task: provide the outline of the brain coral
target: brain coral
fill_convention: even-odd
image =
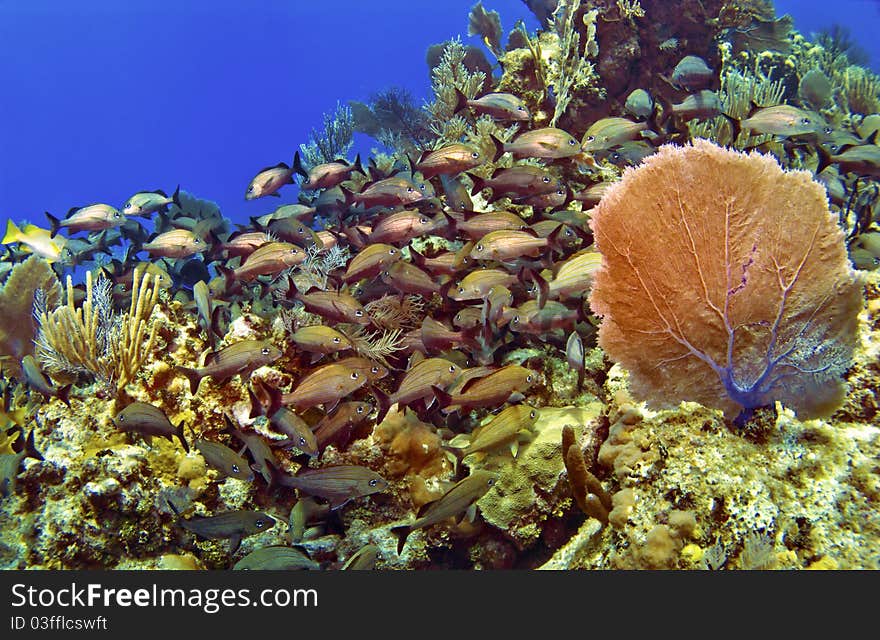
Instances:
[[[673,407],[681,401],[692,401],[723,410],[727,417],[778,401],[796,411],[800,418],[829,414],[839,403],[845,390],[841,377],[850,364],[857,337],[857,317],[862,305],[861,287],[848,261],[843,235],[828,207],[825,192],[808,171],[783,171],[773,157],[729,150],[699,139],[689,146],[666,145],[636,169],[629,169],[595,209],[590,223],[603,262],[596,276],[590,300],[593,311],[603,317],[598,341],[607,354],[629,371],[632,394],[656,408]]]

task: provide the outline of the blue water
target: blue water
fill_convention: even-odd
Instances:
[[[134,191],[160,188],[170,192],[179,182],[189,193],[218,202],[224,215],[238,222],[271,210],[280,202],[274,198],[245,202],[242,196],[251,177],[262,167],[292,160],[293,153],[339,100],[365,100],[373,93],[394,84],[408,88],[420,102],[430,96],[425,48],[459,33],[467,43],[479,44],[477,37],[467,37],[467,13],[476,0],[415,1],[411,0],[310,2],[295,0],[185,2],[162,0],[91,0],[70,3],[62,0],[0,0],[0,223],[5,229],[6,217],[46,225],[44,210],[60,216],[72,207],[101,201],[120,206]],[[790,12],[805,35],[834,21],[850,26],[854,38],[871,53],[875,70],[880,62],[876,32],[880,31],[880,13],[876,0],[777,1],[778,13]],[[520,0],[485,0],[486,7],[500,12],[505,33],[521,18],[532,31],[538,23]],[[285,187],[283,202],[295,201],[296,187]],[[357,148],[368,152],[374,142],[360,138]]]

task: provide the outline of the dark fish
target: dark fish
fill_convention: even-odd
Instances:
[[[292,410],[282,406],[270,417],[270,424],[278,431],[287,436],[286,440],[275,442],[274,445],[288,448],[293,446],[311,457],[315,456],[319,451],[318,441],[315,434],[306,422]]]
[[[295,170],[282,162],[274,166],[263,169],[252,179],[246,191],[245,200],[251,200],[266,196],[276,196],[280,197],[277,191],[286,184],[292,184],[295,182],[292,176]]]
[[[374,407],[369,402],[350,401],[348,402],[340,403],[334,411],[319,421],[314,430],[314,435],[317,440],[317,448],[322,450],[332,443],[340,448],[345,447],[350,439],[355,428],[369,417]]]
[[[271,448],[265,439],[259,433],[244,433],[233,424],[229,417],[224,414],[229,430],[241,441],[245,444],[252,457],[255,462],[250,466],[253,470],[261,475],[270,487],[273,482],[273,470],[278,470],[281,468],[279,462]]]
[[[422,344],[428,352],[435,353],[448,349],[462,346],[467,347],[474,344],[474,340],[475,332],[471,329],[454,331],[442,323],[428,316],[423,319],[420,332]]]
[[[477,99],[469,99],[456,88],[456,95],[457,101],[455,109],[455,113],[468,108],[473,109],[475,113],[488,115],[498,120],[506,120],[526,122],[530,120],[530,113],[524,102],[515,95],[508,93],[488,93]]]
[[[306,248],[316,247],[320,249],[324,248],[318,234],[305,223],[303,221],[291,218],[271,221],[267,226],[266,230],[279,240]]]
[[[528,300],[516,308],[510,319],[510,329],[515,332],[539,335],[547,333],[556,329],[572,329],[580,316],[577,310],[570,309],[560,302],[552,300],[547,301],[542,308],[537,300]]]
[[[524,197],[538,195],[556,190],[562,185],[544,168],[531,165],[518,165],[508,168],[500,168],[495,170],[490,178],[486,179],[468,174],[474,184],[470,194],[474,195],[487,188],[492,189],[492,196],[486,202],[491,203],[503,197],[510,195]]]
[[[238,548],[242,538],[269,530],[274,526],[275,520],[264,512],[244,510],[227,512],[212,516],[194,516],[189,519],[184,519],[174,504],[168,501],[170,507],[178,517],[178,524],[182,527],[203,538],[210,539],[229,539],[230,543],[229,553],[233,555]]]
[[[654,102],[649,93],[643,89],[636,89],[627,96],[624,107],[627,112],[639,119],[646,120],[650,118],[653,113]]]
[[[310,524],[315,524],[324,520],[329,512],[329,508],[327,505],[319,504],[310,496],[306,496],[300,498],[292,508],[289,517],[288,528],[290,541],[295,544],[301,542],[304,538],[306,531],[306,527]]]
[[[175,370],[185,375],[189,380],[192,394],[197,393],[202,379],[207,376],[211,376],[218,382],[224,381],[237,374],[246,377],[256,369],[271,363],[280,358],[282,354],[280,350],[269,342],[258,340],[244,340],[223,348],[209,356],[203,368],[194,369],[176,365]]]
[[[305,471],[296,476],[281,475],[280,483],[284,486],[294,488],[303,493],[328,500],[331,510],[338,509],[352,499],[384,491],[388,486],[388,482],[379,475],[367,467],[351,465],[338,465]]]
[[[455,484],[438,500],[426,504],[420,509],[417,519],[409,524],[392,527],[390,531],[398,537],[398,555],[402,551],[408,536],[413,530],[430,526],[444,521],[466,511],[470,517],[477,500],[487,493],[494,485],[498,477],[498,473],[482,470],[475,470],[471,475]]]
[[[301,190],[314,190],[331,188],[350,178],[351,174],[356,171],[362,175],[366,175],[361,164],[360,155],[356,157],[355,162],[351,164],[344,160],[338,159],[332,162],[319,164],[307,171],[301,163],[299,153],[295,152],[293,169],[306,179],[300,185]]]
[[[45,397],[56,397],[70,407],[69,395],[72,388],[72,383],[61,387],[56,387],[47,379],[40,369],[39,365],[33,355],[27,354],[22,359],[20,364],[25,381],[30,388],[40,393]]]
[[[722,104],[716,92],[707,90],[703,90],[697,93],[689,95],[680,103],[672,104],[670,108],[672,114],[686,121],[693,119],[707,119],[715,117],[722,113]]]
[[[469,211],[473,210],[473,205],[467,189],[460,179],[444,175],[440,175],[441,183],[448,207],[456,211]]]
[[[428,300],[440,290],[441,283],[420,268],[408,262],[402,261],[397,261],[386,268],[381,275],[384,282],[400,293],[421,295]]]
[[[176,426],[171,423],[163,411],[156,406],[143,402],[135,402],[122,409],[113,419],[115,426],[122,431],[141,434],[149,442],[152,436],[163,437],[171,441],[173,436],[177,436],[186,452],[189,453],[189,446],[183,434],[183,422]]]
[[[572,198],[570,189],[561,185],[559,188],[554,191],[542,194],[514,199],[515,204],[529,206],[536,210],[557,209],[563,207],[570,202]]]
[[[195,441],[195,446],[205,460],[208,465],[217,470],[226,476],[249,482],[253,481],[254,476],[246,460],[236,452],[221,443],[200,439]]]
[[[714,82],[716,74],[707,64],[702,58],[691,55],[687,55],[674,67],[670,80],[674,86],[690,91],[708,88]]]
[[[34,443],[34,434],[32,429],[25,440],[24,446],[20,452],[0,454],[0,497],[7,497],[15,493],[18,471],[21,464],[25,457],[32,457],[38,460],[43,460],[42,456],[36,449]]]
[[[304,553],[295,547],[277,546],[269,546],[257,549],[242,558],[233,566],[233,570],[320,570],[320,565],[312,560]]]
[[[314,290],[306,293],[295,292],[294,298],[303,303],[307,311],[321,316],[329,321],[365,325],[370,324],[370,320],[363,306],[351,295],[343,292]]]

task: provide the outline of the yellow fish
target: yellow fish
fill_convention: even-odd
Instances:
[[[50,230],[44,229],[31,224],[26,224],[20,229],[13,221],[9,219],[5,235],[0,244],[21,243],[26,249],[51,263],[59,260],[66,241],[63,237],[52,238]]]

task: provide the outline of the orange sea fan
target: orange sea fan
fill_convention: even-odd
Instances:
[[[840,378],[849,366],[857,340],[857,317],[862,305],[861,287],[847,257],[844,237],[828,207],[825,191],[807,171],[783,171],[772,156],[728,150],[702,139],[683,147],[666,145],[636,168],[627,170],[596,207],[590,224],[603,261],[594,281],[590,302],[593,311],[602,317],[598,344],[629,372],[632,393],[657,408],[676,406],[680,401],[694,401],[723,410],[728,417],[779,401],[804,417],[827,415],[839,404],[845,388]]]

